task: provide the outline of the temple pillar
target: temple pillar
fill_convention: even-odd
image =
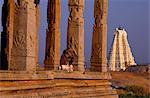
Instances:
[[[47,16],[47,20],[48,26],[46,33],[46,43],[45,58],[44,62],[45,66],[45,69],[52,69],[56,70],[57,66],[61,64],[59,64],[60,58],[60,0],[48,0]]]
[[[84,17],[83,19],[84,15],[84,0],[69,0],[68,4],[69,8],[69,11],[70,15],[69,13],[68,23],[67,40],[67,47],[66,51],[65,49],[61,58],[61,62],[62,64],[63,60],[66,60],[65,63],[69,63],[71,62],[74,66],[75,64],[75,69],[79,71],[84,72]]]
[[[95,23],[93,29],[94,29],[93,31],[92,42],[92,46],[91,63],[91,69],[92,71],[96,71],[107,72],[107,47],[106,49],[107,45],[107,22],[108,6],[108,0],[95,0],[94,5],[94,15]]]
[[[36,39],[38,39],[38,32],[39,24],[40,16],[39,7],[37,3],[36,8],[36,31],[37,29],[36,34]],[[37,69],[39,67],[38,60],[38,56],[39,58],[38,53],[38,40],[36,40],[36,65]]]
[[[7,70],[10,65],[11,57],[11,50],[13,42],[12,39],[13,41],[13,29],[14,13],[14,0],[4,0],[4,3],[2,9],[2,20],[3,32],[1,34],[1,40],[2,38],[1,45],[1,51],[2,55],[0,56],[2,56],[1,60],[0,69]]]
[[[32,71],[36,70],[37,54],[37,35],[37,22],[36,3],[35,5],[34,0],[19,0],[15,2],[14,20],[14,24],[13,33],[14,31],[13,38],[13,44],[11,52],[12,57],[11,61],[11,65],[9,66],[9,70],[21,70]]]

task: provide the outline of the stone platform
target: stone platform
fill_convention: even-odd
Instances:
[[[7,80],[37,80],[41,79],[39,80],[48,79],[54,79],[54,73],[51,71],[37,71],[33,72],[23,71],[7,71],[1,70],[0,73],[0,80],[6,81]]]
[[[27,81],[1,81],[0,84],[0,98],[118,98],[116,94],[116,91],[111,88],[111,83],[107,80],[82,80],[64,79],[55,79],[51,80],[45,80]]]
[[[111,75],[109,73],[91,72],[85,72],[84,74],[80,72],[74,72],[70,73],[62,71],[38,71],[34,72],[20,71],[0,71],[0,98],[118,98],[115,90],[111,88],[111,83],[108,81],[111,79]]]

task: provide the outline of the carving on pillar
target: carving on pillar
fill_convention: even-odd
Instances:
[[[108,0],[95,0],[94,5],[94,15],[95,23],[93,29],[92,47],[91,60],[91,70],[95,71],[99,71],[106,72],[107,70],[106,50],[108,49],[106,49],[107,39],[107,16],[108,10],[107,12],[108,6]]]
[[[65,50],[64,51],[61,57],[61,64],[68,63],[73,59],[73,65],[76,65],[75,68],[76,66],[75,70],[78,70],[82,72],[84,71],[84,17],[83,19],[84,11],[84,0],[70,0],[68,1],[69,11],[70,13],[68,19],[68,23],[67,40],[67,49]]]
[[[24,49],[25,47],[25,36],[21,30],[19,32],[18,30],[15,34],[14,32],[14,39],[13,43],[15,48],[20,48]]]
[[[60,66],[59,62],[60,58],[60,0],[48,0],[47,16],[47,19],[48,27],[46,31],[46,43],[45,58],[44,62],[45,66],[45,69],[56,69],[59,64]]]

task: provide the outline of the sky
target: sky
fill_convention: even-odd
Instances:
[[[108,8],[108,23],[107,46],[108,54],[113,40],[113,34],[115,30],[118,26],[122,26],[128,33],[128,40],[137,64],[145,64],[150,63],[150,39],[149,41],[150,35],[150,0],[107,0],[109,1]],[[92,45],[92,36],[94,20],[94,0],[85,0],[84,16],[85,22],[84,26],[85,32],[85,39],[84,37],[85,42],[84,46],[85,46],[84,52],[85,56],[85,60],[86,62],[90,62],[91,49]],[[39,4],[40,12],[40,17],[39,36],[39,63],[42,64],[44,60],[46,40],[45,38],[46,36],[46,31],[47,23],[46,19],[47,7],[47,0],[40,0],[40,6]],[[66,48],[67,26],[69,12],[68,9],[68,0],[61,0],[61,20],[60,24],[61,38],[61,48],[60,50],[62,55],[62,51]],[[1,12],[2,2],[4,0],[0,0],[0,19],[1,17]],[[0,31],[2,31],[2,28],[0,24]],[[1,25],[1,20],[0,23]]]

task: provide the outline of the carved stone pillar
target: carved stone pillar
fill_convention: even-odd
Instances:
[[[67,41],[67,48],[64,52],[61,59],[61,62],[63,62],[63,60],[66,60],[66,64],[68,62],[70,62],[70,60],[73,60],[73,65],[77,65],[75,67],[77,66],[77,70],[83,72],[84,70],[84,17],[83,19],[84,15],[84,0],[69,0],[68,7],[69,5],[69,10],[70,14],[68,20],[68,24]],[[65,58],[67,59],[64,59]]]
[[[60,58],[60,0],[48,0],[47,16],[48,27],[46,33],[46,43],[45,58],[44,63],[45,65],[45,69],[56,69],[58,65],[61,65],[59,64]]]
[[[91,70],[96,71],[107,72],[107,48],[106,50],[107,44],[107,18],[108,10],[107,12],[108,8],[108,0],[95,0],[94,5],[94,15],[95,23],[93,29],[94,29],[93,31],[92,46],[91,63]]]
[[[37,41],[38,37],[38,33],[39,23],[40,18],[39,7],[37,3],[36,8],[36,31],[37,29],[36,34],[36,63],[37,69],[39,67],[38,60],[38,39]],[[35,0],[37,1],[39,0]]]
[[[37,23],[36,4],[34,4],[34,0],[17,0],[16,4],[15,4],[14,21],[14,26],[13,33],[14,31],[13,38],[12,54],[11,66],[8,68],[11,70],[23,70],[32,71],[36,69],[36,61],[37,57],[36,56],[36,52],[38,47],[37,46],[37,27]]]
[[[11,50],[13,42],[12,39],[13,41],[13,29],[14,13],[14,0],[4,0],[4,2],[2,10],[2,20],[3,32],[1,34],[1,40],[2,38],[1,45],[1,50],[2,56],[1,60],[0,69],[8,69],[9,65],[10,67],[11,55]]]

